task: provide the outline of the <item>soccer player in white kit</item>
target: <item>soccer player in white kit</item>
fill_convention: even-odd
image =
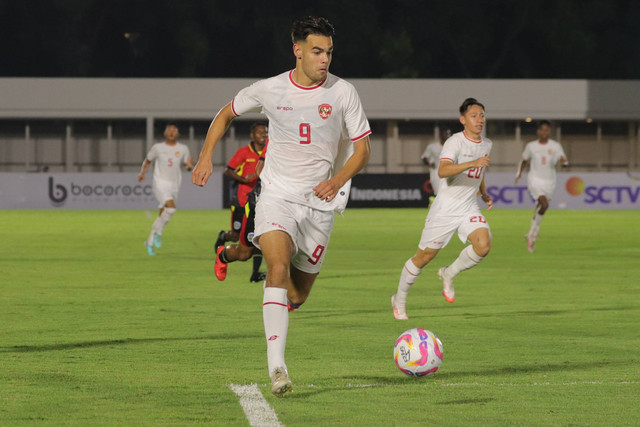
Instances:
[[[538,123],[537,132],[538,139],[526,144],[516,175],[515,182],[517,184],[527,163],[531,163],[527,179],[528,183],[528,191],[536,202],[536,206],[529,231],[526,235],[527,243],[527,250],[533,254],[543,217],[548,208],[556,186],[556,166],[559,162],[564,166],[568,166],[568,160],[560,143],[549,138],[551,127],[550,121],[544,119]]]
[[[199,160],[192,174],[193,184],[203,186],[212,172],[211,156],[215,147],[233,118],[250,111],[262,111],[269,119],[269,149],[261,176],[262,188],[256,207],[254,244],[262,250],[268,269],[263,298],[263,316],[267,349],[268,370],[272,383],[272,394],[282,396],[293,389],[284,357],[288,326],[288,310],[297,308],[307,299],[322,264],[333,226],[334,210],[340,212],[346,205],[351,178],[367,164],[370,153],[369,135],[371,131],[356,91],[352,85],[328,72],[333,52],[333,27],[325,18],[305,17],[294,22],[292,29],[293,52],[296,58],[295,69],[256,83],[240,91],[232,101],[220,110],[209,129]],[[343,146],[344,136],[348,136],[345,150]]]
[[[481,212],[477,202],[478,191],[490,210],[493,205],[492,198],[487,194],[484,176],[485,170],[490,164],[489,154],[493,143],[481,135],[485,122],[484,106],[473,98],[467,98],[460,107],[460,121],[464,127],[463,131],[455,134],[446,141],[441,152],[438,173],[441,179],[439,192],[428,214],[416,254],[406,262],[401,273],[397,291],[390,299],[395,319],[407,320],[406,305],[409,291],[424,267],[438,254],[439,250],[446,246],[455,232],[463,243],[470,242],[460,253],[456,260],[450,266],[439,268],[438,273],[443,285],[443,297],[452,304],[456,297],[452,279],[460,272],[476,266],[490,252],[491,238],[490,228]]]
[[[145,242],[145,247],[149,255],[155,255],[155,247],[160,248],[162,244],[162,236],[164,228],[176,211],[176,203],[181,183],[181,164],[185,165],[187,170],[193,169],[193,162],[187,146],[176,141],[180,134],[176,124],[168,123],[165,128],[164,135],[166,139],[165,142],[154,144],[143,162],[138,177],[138,182],[145,180],[147,168],[154,162],[153,185],[153,192],[159,203],[159,214],[153,224],[148,238]]]
[[[440,129],[440,141],[435,141],[427,146],[421,157],[424,163],[429,166],[429,177],[430,183],[435,195],[438,194],[439,183],[440,179],[438,175],[438,170],[440,155],[443,146],[446,141],[451,135],[451,131],[447,128]]]

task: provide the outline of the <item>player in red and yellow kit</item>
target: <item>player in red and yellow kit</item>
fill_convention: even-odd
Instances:
[[[238,149],[227,165],[224,175],[235,181],[235,190],[231,202],[231,231],[220,230],[215,246],[216,258],[220,257],[225,242],[230,241],[234,242],[239,240],[249,194],[253,189],[257,181],[256,166],[264,148],[267,139],[268,131],[267,124],[260,122],[252,123],[250,132],[251,142],[247,145]],[[264,280],[265,275],[259,271],[262,261],[262,255],[257,249],[254,253],[253,271],[249,281],[258,282]],[[215,274],[219,280],[224,280],[226,275]],[[239,259],[244,261],[252,257],[250,255]]]

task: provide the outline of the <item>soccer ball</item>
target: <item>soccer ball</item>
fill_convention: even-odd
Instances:
[[[441,342],[431,331],[419,328],[413,328],[402,333],[396,341],[394,348],[394,359],[397,366],[402,372],[410,376],[425,376],[435,372],[439,369],[443,359],[443,347]]]

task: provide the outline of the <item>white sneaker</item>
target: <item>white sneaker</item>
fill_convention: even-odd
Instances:
[[[395,319],[400,320],[407,320],[409,319],[406,313],[406,309],[399,309],[397,304],[396,306],[395,297],[397,295],[393,294],[391,298],[391,302]]]
[[[452,279],[448,279],[445,274],[446,268],[448,267],[443,267],[438,270],[438,275],[442,281],[443,285],[443,291],[442,293],[447,302],[452,303],[455,301],[455,291]]]
[[[274,371],[271,377],[272,382],[272,386],[271,390],[274,395],[278,397],[282,397],[288,392],[292,392],[293,390],[292,383],[288,376],[287,368],[281,367],[277,367]]]

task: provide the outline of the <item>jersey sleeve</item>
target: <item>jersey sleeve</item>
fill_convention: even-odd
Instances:
[[[557,161],[559,162],[564,157],[567,161],[566,165],[567,163],[568,165],[568,159],[561,144],[559,142],[558,145],[558,157]]]
[[[529,142],[525,147],[525,149],[523,152],[522,156],[522,160],[529,161],[530,161],[532,156],[531,145]]]
[[[262,89],[263,81],[258,81],[240,91],[234,98],[231,103],[232,112],[236,117],[249,112],[262,112]]]
[[[371,133],[370,126],[365,114],[359,97],[354,87],[350,83],[346,83],[347,89],[345,111],[344,115],[345,123],[349,138],[353,142],[360,140]]]
[[[449,161],[455,164],[457,163],[457,159],[459,150],[459,145],[455,139],[449,138],[443,146],[440,156],[440,161]]]
[[[183,155],[183,164],[187,164],[187,163],[190,158],[191,157],[189,148],[185,144],[185,149]]]
[[[151,148],[146,157],[147,160],[151,162],[153,162],[158,156],[158,151],[157,146],[155,143]]]

